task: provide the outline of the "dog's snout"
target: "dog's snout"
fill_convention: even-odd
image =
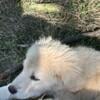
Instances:
[[[17,90],[15,86],[11,85],[8,87],[9,92],[12,94],[18,93],[17,92]]]

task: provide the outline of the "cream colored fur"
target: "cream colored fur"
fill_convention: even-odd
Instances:
[[[56,93],[57,96],[56,96],[55,100],[73,100],[73,96],[71,95],[74,95],[74,99],[78,97],[80,96],[79,91],[85,90],[87,91],[100,92],[100,52],[90,48],[84,47],[78,46],[80,47],[70,47],[66,45],[61,44],[59,41],[54,40],[50,37],[46,39],[46,38],[41,39],[31,46],[27,52],[26,57],[23,64],[24,65],[24,69],[23,70],[15,79],[11,84],[15,86],[17,89],[18,91],[19,92],[13,95],[10,94],[9,98],[15,98],[22,99],[32,97],[37,97],[44,93],[49,91],[52,92],[52,91]],[[37,79],[38,77],[39,81],[31,80],[30,77],[33,73]],[[60,94],[56,91],[62,91]],[[70,95],[65,95],[66,93],[69,94]],[[2,98],[2,95],[0,95],[0,98]],[[63,90],[67,92],[65,93],[64,91],[63,93]],[[98,98],[100,97],[95,96]],[[100,99],[95,99],[98,100]]]

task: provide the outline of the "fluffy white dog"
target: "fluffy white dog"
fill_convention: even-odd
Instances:
[[[63,91],[63,90],[70,95],[69,93],[71,93],[73,94],[83,89],[86,89],[90,91],[100,91],[100,52],[95,50],[91,48],[84,47],[78,46],[80,47],[70,47],[66,45],[60,43],[60,41],[54,40],[50,37],[46,39],[46,38],[41,39],[33,44],[29,49],[30,50],[27,51],[26,58],[23,63],[23,65],[24,67],[22,72],[17,76],[13,82],[6,86],[0,88],[0,100],[6,100],[14,98],[19,99],[26,99],[31,97],[36,98],[46,93],[53,93],[53,92],[57,94],[57,91]],[[71,95],[69,99],[69,96],[64,96],[58,93],[58,98],[55,100],[71,100],[73,99]],[[63,95],[65,93],[64,91]]]

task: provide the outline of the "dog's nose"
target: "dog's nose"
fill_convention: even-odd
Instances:
[[[8,89],[11,94],[13,94],[17,93],[17,88],[16,90],[15,86],[11,85],[8,87]]]

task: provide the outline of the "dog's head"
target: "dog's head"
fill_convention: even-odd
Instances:
[[[50,58],[54,56],[48,53],[50,52],[48,50],[51,48],[47,49],[48,48],[46,41],[44,40],[41,41],[40,41],[39,41],[32,45],[29,49],[26,54],[26,57],[23,63],[23,69],[22,71],[9,86],[8,89],[11,94],[12,97],[15,98],[21,99],[33,97],[38,97],[44,94],[49,91],[51,91],[52,85],[55,85],[55,79],[53,79],[53,75],[52,77],[53,72],[49,71],[53,69],[50,69],[51,63],[52,65],[53,58]],[[45,41],[45,43],[43,43],[41,42],[44,41]],[[47,41],[49,42],[51,41],[49,40]]]
[[[76,74],[73,73],[76,72],[74,73],[78,72],[74,70],[78,69],[73,67],[75,66],[76,67],[77,65],[77,59],[75,53],[67,46],[61,44],[60,42],[52,40],[53,39],[49,38],[47,39],[43,39],[37,42],[29,48],[28,53],[27,51],[26,57],[23,63],[23,69],[22,71],[15,79],[11,84],[9,84],[8,88],[10,95],[11,98],[24,99],[32,97],[38,97],[44,94],[49,92],[59,90],[57,89],[68,88],[72,84],[73,86],[72,80],[73,80],[72,78],[76,77]],[[67,86],[66,84],[67,82]]]

